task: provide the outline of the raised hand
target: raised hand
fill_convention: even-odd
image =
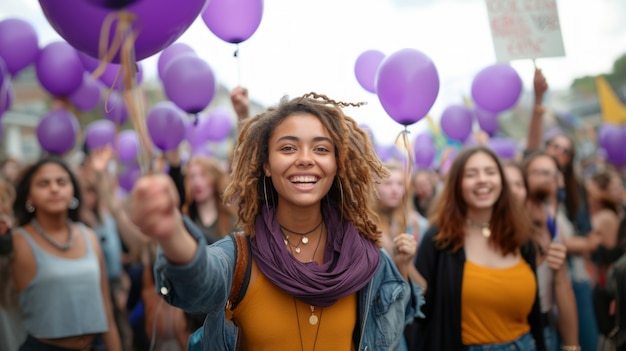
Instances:
[[[241,87],[235,87],[230,94],[231,102],[240,122],[249,117],[249,104],[248,89]]]
[[[565,245],[557,242],[551,242],[548,248],[546,259],[547,259],[548,265],[552,270],[557,271],[563,267],[566,257],[567,250]]]
[[[408,264],[412,264],[416,254],[417,250],[417,242],[413,235],[408,233],[404,233],[396,236],[393,240],[394,248],[394,260],[399,269],[400,267]]]
[[[89,158],[89,162],[92,170],[99,173],[106,171],[109,163],[113,158],[114,154],[114,151],[111,145],[107,145],[105,146],[91,151]]]
[[[548,88],[548,85],[546,79],[541,70],[537,68],[535,69],[533,86],[534,87],[535,101],[536,104],[541,104],[544,95]]]

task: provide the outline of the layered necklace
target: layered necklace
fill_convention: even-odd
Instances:
[[[308,231],[304,232],[297,232],[289,229],[279,224],[281,231],[283,235],[285,244],[292,248],[295,253],[298,254],[301,252],[300,244],[307,245],[309,241],[308,235],[320,228],[323,221],[323,217],[318,224],[312,229]],[[300,236],[300,239],[296,245],[292,244],[289,240],[289,236],[286,232]],[[320,234],[321,236],[321,231]],[[319,245],[319,240],[318,243]]]
[[[323,310],[320,308],[320,316],[315,315],[315,306],[310,306],[311,311],[311,315],[309,318],[309,324],[313,326],[313,325],[317,325],[314,342],[313,347],[313,351],[315,350],[318,338],[321,321],[322,314]],[[301,350],[304,351],[304,345],[303,341],[299,315],[297,303],[295,297],[293,297],[294,305],[295,310],[298,324],[298,329],[301,345]]]
[[[491,235],[491,231],[489,227],[489,221],[481,223],[474,222],[473,220],[469,219],[468,218],[467,222],[470,228],[476,228],[481,230],[481,234],[486,238],[489,238]]]
[[[48,234],[42,229],[37,220],[34,217],[31,221],[32,225],[36,232],[50,244],[59,250],[66,251],[70,249],[72,245],[74,237],[74,232],[72,228],[71,222],[68,218],[67,223],[69,233],[69,237],[66,243],[61,244],[57,242]]]

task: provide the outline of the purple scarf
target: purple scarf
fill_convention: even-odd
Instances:
[[[333,211],[324,207],[323,214],[328,234],[326,247],[324,253],[324,262],[321,266],[314,262],[303,263],[292,257],[285,244],[273,208],[262,207],[261,214],[257,216],[255,225],[256,235],[251,240],[251,251],[261,272],[275,285],[287,293],[310,305],[324,307],[332,305],[339,299],[350,295],[358,291],[368,283],[375,273],[380,263],[380,252],[373,242],[362,237],[351,223],[343,221],[337,211]]]

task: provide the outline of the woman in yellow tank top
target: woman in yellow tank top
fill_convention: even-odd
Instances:
[[[449,170],[440,196],[433,205],[431,219],[432,226],[425,235],[417,254],[416,267],[427,282],[425,319],[419,320],[414,342],[414,350],[460,351],[499,350],[545,350],[542,331],[541,316],[537,299],[537,288],[533,248],[528,243],[530,232],[530,222],[520,203],[511,194],[501,165],[496,155],[489,149],[480,146],[464,150],[457,156]]]
[[[284,100],[276,107],[247,120],[242,127],[233,159],[232,181],[224,193],[225,200],[238,211],[238,226],[248,235],[252,263],[250,279],[245,296],[233,311],[233,319],[238,327],[238,343],[243,350],[394,350],[400,342],[405,324],[419,315],[421,289],[408,278],[417,243],[411,235],[400,236],[394,243],[397,254],[392,259],[381,248],[381,239],[370,204],[375,178],[383,178],[389,175],[378,158],[366,133],[341,109],[348,104],[333,101],[324,96],[311,93],[299,98]],[[138,181],[132,195],[131,217],[143,232],[159,241],[162,251],[156,265],[157,286],[168,302],[189,311],[207,313],[203,337],[203,350],[232,350],[224,309],[228,302],[236,260],[232,238],[229,236],[209,246],[203,245],[202,234],[176,211],[176,196],[170,179],[159,176],[147,176]]]

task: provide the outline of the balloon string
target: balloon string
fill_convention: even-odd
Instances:
[[[236,58],[237,74],[237,86],[241,86],[241,61],[239,51],[239,43],[236,43],[236,48],[234,54],[235,60]]]
[[[407,224],[408,220],[407,218],[409,211],[409,202],[411,194],[411,178],[413,166],[413,160],[414,156],[411,149],[409,140],[408,136],[410,132],[408,130],[406,125],[403,130],[399,133],[395,140],[394,145],[398,145],[398,142],[401,141],[401,145],[405,152],[406,160],[404,160],[403,164],[405,187],[405,192],[402,198],[402,206],[406,210],[402,212],[402,216],[401,220],[400,227],[403,233],[407,231]]]
[[[145,111],[143,97],[140,90],[136,84],[136,79],[137,67],[134,50],[134,42],[139,31],[134,31],[123,44],[120,54],[121,64],[120,71],[123,78],[124,88],[124,99],[128,108],[131,121],[138,135],[141,148],[139,156],[139,162],[143,175],[153,171],[152,157],[153,155],[152,145],[148,136],[145,117]]]
[[[136,17],[133,13],[126,11],[116,11],[118,12],[113,12],[106,16],[103,22],[100,33],[98,57],[101,62],[92,74],[95,79],[99,78],[105,71],[109,63],[111,63],[114,57],[128,39],[132,39],[134,44],[135,37],[132,35],[127,37],[127,33],[131,32],[133,23],[136,19]],[[115,20],[117,20],[117,24],[111,45],[109,47],[109,34]]]
[[[133,13],[122,10],[107,15],[101,28],[99,43],[99,58],[101,62],[92,75],[96,80],[103,74],[118,52],[120,56],[120,67],[115,77],[112,85],[107,91],[105,103],[105,112],[110,112],[108,101],[119,79],[123,79],[123,96],[132,123],[139,139],[141,151],[138,157],[140,168],[144,174],[152,171],[152,145],[148,136],[145,120],[145,111],[143,97],[136,84],[137,70],[134,48],[135,41],[141,29],[132,29],[137,17]],[[118,20],[111,44],[109,45],[109,36],[113,23]]]

